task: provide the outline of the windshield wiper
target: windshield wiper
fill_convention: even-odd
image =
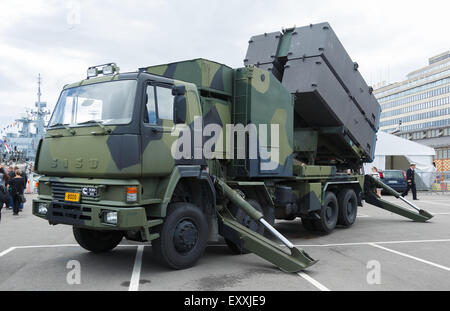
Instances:
[[[109,134],[112,132],[111,129],[105,127],[102,122],[95,120],[89,120],[84,122],[76,123],[79,125],[92,123],[96,123],[98,126],[102,128],[104,132],[100,134]],[[95,132],[91,132],[91,134],[95,135],[100,133]]]
[[[61,123],[57,123],[55,124],[54,124],[50,126],[49,127],[49,128],[53,128],[59,126],[57,127],[61,126],[59,127],[64,127],[64,129],[66,129],[70,134],[75,135],[76,131],[70,128],[65,124]],[[57,136],[59,135],[50,135],[53,137]]]

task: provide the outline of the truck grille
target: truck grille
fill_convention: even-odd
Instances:
[[[66,192],[75,193],[80,193],[81,198],[80,202],[85,201],[99,201],[100,199],[101,191],[99,188],[97,196],[86,196],[82,195],[82,187],[85,187],[85,185],[76,185],[70,184],[70,185],[62,183],[56,182],[52,182],[51,186],[52,188],[52,196],[54,201],[58,201],[63,202],[65,201],[65,194]],[[93,186],[87,186],[90,187],[95,187]]]
[[[81,186],[68,185],[60,183],[52,183],[52,196],[54,200],[63,202],[65,199],[65,193],[67,192],[76,193],[80,193],[81,196]]]
[[[47,215],[48,219],[50,223],[59,223],[73,225],[81,225],[87,220],[91,220],[91,208],[81,206],[81,202],[85,199],[81,194],[82,192],[81,190],[82,186],[74,185],[69,185],[62,183],[53,182],[51,185],[52,191],[52,201],[49,208]],[[80,193],[80,202],[65,202],[65,192],[76,193]]]

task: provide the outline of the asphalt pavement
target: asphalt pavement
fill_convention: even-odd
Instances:
[[[321,235],[308,232],[302,227],[300,220],[277,222],[276,228],[292,242],[305,250],[319,263],[298,274],[287,274],[254,254],[232,255],[227,246],[220,242],[209,246],[197,265],[189,269],[177,271],[164,268],[154,260],[150,244],[141,244],[124,240],[117,248],[107,254],[92,254],[78,246],[73,237],[71,227],[62,225],[53,226],[31,214],[31,200],[34,195],[27,195],[28,199],[23,212],[18,217],[12,216],[12,211],[3,209],[0,227],[0,290],[139,290],[143,291],[162,290],[231,290],[235,291],[246,290],[264,291],[281,290],[308,291],[333,290],[450,290],[450,195],[420,193],[417,205],[436,216],[427,223],[417,223],[367,204],[359,209],[357,221],[351,228],[337,228],[331,235]],[[388,200],[395,201],[394,197],[384,197]]]

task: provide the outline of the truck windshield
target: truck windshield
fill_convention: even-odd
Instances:
[[[132,118],[133,109],[137,83],[136,80],[122,80],[118,81],[114,81],[94,84],[70,88],[63,91],[56,106],[48,126],[51,127],[67,125],[74,126],[90,123],[97,123],[112,125],[128,124]]]

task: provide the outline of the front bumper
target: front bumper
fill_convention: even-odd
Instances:
[[[99,230],[132,230],[144,228],[148,229],[149,226],[145,209],[142,207],[112,207],[81,203],[72,203],[56,201],[52,201],[39,199],[34,199],[32,203],[32,210],[34,215],[44,219],[48,220],[50,224],[63,224]],[[117,224],[109,224],[104,221],[104,213],[108,211],[113,211],[117,212]],[[39,214],[39,204],[45,203],[48,210],[46,214]]]

